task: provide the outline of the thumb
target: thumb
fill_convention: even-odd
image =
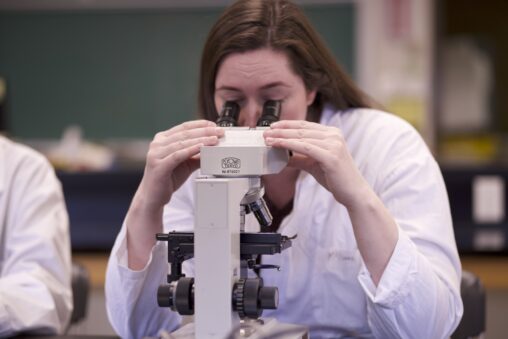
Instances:
[[[294,154],[289,158],[288,166],[291,167],[306,171],[306,172],[310,172],[310,170],[314,161],[310,158],[304,155],[296,153],[292,153]]]
[[[191,173],[198,169],[200,166],[200,160],[199,156],[194,156],[187,160],[188,165]]]

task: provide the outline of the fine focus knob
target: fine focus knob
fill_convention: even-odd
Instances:
[[[172,308],[174,304],[173,297],[173,286],[171,285],[161,285],[158,287],[157,294],[157,300],[159,307],[165,307]]]
[[[259,295],[258,300],[259,300],[260,308],[265,309],[277,309],[278,307],[278,288],[276,287],[261,287],[259,291]]]
[[[168,285],[160,285],[157,291],[157,302],[160,307],[168,307],[182,315],[194,315],[194,278],[182,277],[179,280]]]
[[[239,279],[233,289],[233,309],[238,312],[240,318],[245,318],[245,317],[253,319],[260,317],[264,309],[276,309],[278,306],[278,289],[275,287],[264,287],[262,278],[248,278],[246,279]]]

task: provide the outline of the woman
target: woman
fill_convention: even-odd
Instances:
[[[370,108],[366,98],[340,69],[299,8],[287,1],[237,1],[224,12],[209,34],[202,57],[199,99],[200,111],[206,119],[182,124],[157,134],[150,146],[143,178],[134,197],[110,259],[106,288],[109,314],[114,327],[122,336],[137,337],[156,334],[159,329],[174,330],[181,320],[178,315],[157,307],[154,302],[157,286],[164,281],[167,255],[164,245],[155,243],[154,234],[163,230],[190,230],[193,226],[194,197],[192,180],[199,165],[199,148],[204,145],[214,145],[225,132],[214,124],[219,110],[226,101],[235,101],[241,106],[239,124],[254,127],[266,100],[282,100],[281,121],[274,124],[264,135],[266,144],[292,151],[295,155],[281,173],[263,177],[267,199],[275,215],[274,230],[287,235],[299,234],[292,247],[280,255],[263,257],[263,263],[275,263],[283,268],[282,272],[261,272],[267,286],[279,286],[279,310],[263,313],[281,321],[309,325],[312,337],[323,338],[350,336],[389,338],[443,338],[450,335],[459,322],[462,312],[459,287],[461,269],[455,243],[446,192],[438,166],[419,135],[408,124],[393,116]],[[190,264],[185,270],[192,276]]]

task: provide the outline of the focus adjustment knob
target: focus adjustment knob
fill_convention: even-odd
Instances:
[[[259,295],[258,300],[259,298],[260,307],[263,309],[277,309],[278,307],[278,299],[279,301],[278,292],[278,288],[276,287],[261,287],[259,291]]]
[[[167,307],[172,308],[174,303],[173,298],[173,289],[172,285],[161,285],[158,287],[157,294],[157,302],[160,308],[161,307]]]
[[[251,278],[245,279],[241,278],[234,286],[233,291],[233,309],[238,312],[239,315],[242,319],[246,317],[253,319],[259,318],[261,315],[264,309],[276,309],[278,306],[278,291],[277,287],[263,287],[263,280],[259,278]]]

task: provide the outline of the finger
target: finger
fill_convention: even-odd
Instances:
[[[312,165],[316,162],[313,159],[298,153],[294,153],[292,154],[294,155],[289,158],[288,166],[300,169],[310,173],[312,169]]]
[[[200,166],[200,160],[198,155],[194,155],[196,156],[193,156],[188,160],[189,172],[193,172],[199,168]]]
[[[319,162],[325,162],[330,151],[323,147],[326,146],[326,142],[318,140],[312,139],[293,139],[271,138],[266,138],[266,144],[270,146],[287,149],[294,152],[299,153],[314,159]]]
[[[335,152],[340,150],[342,143],[336,139],[324,139],[302,138],[301,139],[295,138],[276,138],[266,137],[266,144],[270,146],[282,148],[286,148],[296,152],[300,152],[303,148],[307,149],[308,148],[310,152],[314,151],[318,148],[328,152]],[[286,147],[296,147],[295,149],[291,149]]]
[[[211,121],[201,119],[203,120],[198,120],[188,121],[173,127],[163,132],[165,134],[171,134],[182,131],[196,129],[196,128],[211,127],[216,127],[215,123]]]
[[[225,133],[223,128],[217,127],[208,126],[208,127],[197,128],[193,129],[179,131],[174,133],[162,134],[163,138],[159,141],[162,143],[172,143],[177,141],[181,141],[203,137],[209,136],[213,136],[222,137]]]
[[[154,154],[156,158],[161,159],[166,157],[173,153],[187,148],[192,147],[197,144],[200,144],[208,146],[216,145],[218,142],[218,136],[203,136],[201,137],[184,140],[179,140],[175,142],[169,144],[157,145],[155,151],[154,149]]]
[[[326,138],[339,137],[339,133],[333,133],[333,131],[325,130],[327,131],[312,129],[269,129],[271,130],[266,130],[263,134],[264,137],[292,139],[321,139]]]
[[[203,144],[198,143],[189,147],[181,149],[177,151],[172,153],[161,159],[162,164],[168,172],[173,170],[179,165],[183,162],[190,159],[198,154]]]
[[[304,138],[302,139],[288,139],[291,140],[299,140],[304,143],[308,143],[316,146],[326,151],[331,152],[338,152],[343,144],[340,140],[336,139],[332,139],[328,138],[324,139],[318,139]]]
[[[272,123],[270,126],[271,129],[308,129],[325,130],[329,128],[329,127],[321,124],[307,121],[303,120],[283,120]]]

